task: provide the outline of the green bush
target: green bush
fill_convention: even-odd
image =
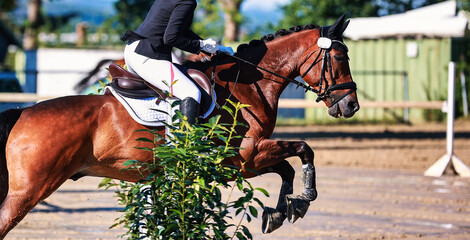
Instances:
[[[166,144],[156,144],[161,138],[154,129],[149,131],[155,135],[154,139],[137,139],[141,141],[155,143],[155,147],[141,149],[154,152],[154,161],[149,163],[132,160],[125,163],[129,168],[140,172],[142,180],[135,183],[131,183],[122,181],[118,183],[106,178],[99,186],[104,188],[117,187],[116,193],[119,203],[124,205],[123,214],[112,227],[121,225],[128,231],[122,237],[130,239],[234,239],[252,239],[249,229],[241,223],[245,219],[251,221],[252,217],[258,217],[258,210],[252,205],[257,203],[261,208],[265,207],[254,195],[254,191],[259,191],[268,196],[267,192],[263,189],[254,187],[243,177],[239,168],[222,164],[223,160],[238,154],[238,148],[229,145],[231,140],[243,137],[236,135],[235,128],[239,123],[235,120],[240,109],[247,106],[242,104],[230,102],[234,109],[223,106],[234,118],[233,124],[220,123],[220,116],[212,118],[206,123],[198,125],[189,125],[185,119],[181,120],[176,127],[171,127],[171,134],[167,135]],[[223,201],[220,187],[232,189],[227,200]],[[237,225],[226,221],[232,218],[233,213],[240,218]],[[232,193],[237,190],[241,192],[241,197],[231,200]],[[215,140],[224,144],[215,144]]]

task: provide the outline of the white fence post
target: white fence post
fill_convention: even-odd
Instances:
[[[463,163],[453,152],[454,129],[455,107],[455,63],[453,62],[449,62],[448,69],[449,73],[448,78],[447,118],[446,146],[446,154],[443,156],[435,163],[425,171],[424,175],[427,176],[439,177],[443,174],[449,163],[451,164],[451,166],[456,173],[463,177],[470,177],[470,168]]]

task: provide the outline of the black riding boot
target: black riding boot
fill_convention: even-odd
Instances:
[[[189,124],[194,124],[199,116],[199,103],[194,99],[190,97],[187,97],[181,101],[180,107],[180,111],[183,115],[187,117],[187,120]]]

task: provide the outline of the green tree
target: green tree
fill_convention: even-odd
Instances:
[[[101,32],[105,32],[119,34],[123,34],[127,30],[131,29],[133,30],[137,28],[142,22],[145,18],[147,14],[153,3],[153,1],[145,0],[117,0],[114,4],[116,11],[116,15],[105,22],[102,26]]]
[[[470,11],[470,0],[462,0],[458,1],[458,6],[460,10]]]
[[[224,13],[224,19],[225,23],[224,28],[224,37],[225,41],[232,42],[237,41],[239,36],[240,27],[243,18],[240,12],[240,7],[244,0],[216,0],[221,6]]]
[[[42,0],[29,0],[28,3],[27,20],[25,23],[24,37],[23,42],[23,46],[25,50],[30,50],[38,48],[38,42],[37,37],[41,23],[41,12]],[[2,14],[8,11],[14,10],[18,4],[18,0],[3,0],[0,3],[0,13]]]
[[[23,46],[25,50],[30,50],[38,48],[38,42],[37,37],[41,23],[41,12],[42,0],[28,0],[28,11],[27,20],[25,23],[24,37],[23,42]],[[2,17],[3,13],[10,11],[16,8],[18,1],[16,0],[2,0],[0,3],[0,17]]]
[[[447,0],[427,0],[423,1],[405,0],[390,0],[381,2],[380,12],[380,15],[386,15],[402,13],[411,10],[436,3],[445,1]]]
[[[196,10],[194,22],[192,28],[193,31],[199,35],[204,38],[210,37],[217,38],[223,36],[224,28],[223,20],[220,13],[220,7],[217,3],[217,0],[201,0],[198,2],[198,6]]]
[[[244,0],[200,0],[196,10],[195,19],[192,30],[204,38],[209,37],[214,37],[216,38],[224,36],[224,40],[230,42],[238,40],[239,33],[242,20],[242,16],[240,12],[240,7],[243,1]],[[116,16],[109,20],[103,27],[103,31],[112,31],[115,33],[121,33],[129,29],[136,29],[144,19],[154,1],[142,0],[118,0],[115,4],[117,12]]]
[[[217,38],[223,36],[224,42],[233,42],[239,40],[240,32],[240,27],[243,22],[243,17],[240,10],[243,0],[199,0],[195,18],[195,22],[193,25],[193,30],[197,33],[204,37],[209,36]]]
[[[0,3],[0,13],[2,13],[10,11],[16,8],[17,4],[16,0],[2,0]]]
[[[29,50],[36,49],[38,46],[38,42],[37,35],[38,37],[39,30],[41,23],[41,11],[42,1],[40,0],[29,0],[28,5],[28,15],[23,40],[23,46],[25,50]]]

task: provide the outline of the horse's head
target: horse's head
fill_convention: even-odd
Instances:
[[[317,102],[324,101],[329,108],[328,112],[331,116],[336,117],[343,116],[347,118],[352,117],[359,109],[359,105],[356,93],[356,85],[353,81],[349,67],[348,48],[344,43],[342,38],[342,34],[349,23],[344,21],[344,14],[333,25],[319,28],[316,38],[316,43],[306,51],[300,59],[303,63],[300,63],[300,72],[302,77],[310,86],[314,88],[318,95]]]

